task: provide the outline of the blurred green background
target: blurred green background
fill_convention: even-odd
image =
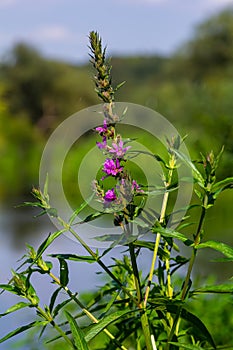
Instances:
[[[119,101],[137,103],[155,109],[173,123],[183,136],[188,134],[187,145],[193,158],[199,157],[201,151],[205,153],[212,149],[217,153],[224,144],[225,150],[219,177],[233,175],[233,128],[232,124],[233,98],[233,11],[227,10],[207,20],[198,27],[194,38],[185,44],[180,50],[169,57],[156,56],[136,57],[112,57],[112,64],[113,85],[125,80],[127,82],[117,95]],[[21,196],[30,192],[31,186],[38,184],[38,167],[42,151],[47,139],[52,132],[64,119],[81,109],[100,102],[95,94],[92,79],[92,70],[89,64],[73,65],[64,62],[45,59],[37,50],[23,43],[18,43],[5,56],[0,65],[0,153],[1,157],[0,168],[0,200],[4,201],[11,196]],[[66,172],[71,174],[74,170],[71,162],[66,165],[72,167]]]

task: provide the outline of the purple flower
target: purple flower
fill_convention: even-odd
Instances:
[[[111,188],[113,189],[107,191],[104,196],[104,200],[107,202],[111,202],[115,200],[116,200],[117,197],[116,196],[114,188]]]
[[[124,144],[122,140],[123,139],[118,139],[117,141],[112,143],[112,147],[109,149],[109,153],[113,154],[114,156],[119,158],[123,158],[128,149],[132,147],[131,146],[125,147],[124,148]]]
[[[106,119],[105,119],[103,123],[103,127],[97,127],[95,130],[101,135],[102,135],[108,132],[108,127]]]
[[[145,191],[141,190],[141,189],[137,182],[135,181],[137,180],[133,180],[132,183],[132,190],[134,190],[138,193],[142,193]]]
[[[106,149],[107,145],[107,141],[106,137],[103,137],[103,142],[102,143],[100,142],[96,142],[97,147],[100,149]]]
[[[116,176],[117,174],[123,170],[123,167],[121,167],[119,159],[115,159],[115,160],[106,158],[103,169],[104,172],[108,175]]]

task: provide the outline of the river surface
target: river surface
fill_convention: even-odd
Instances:
[[[0,207],[0,283],[7,283],[11,276],[11,268],[16,269],[20,263],[18,260],[26,253],[25,243],[32,245],[36,250],[49,233],[57,230],[46,216],[38,218],[32,218],[37,213],[28,208],[13,208],[22,201],[19,200],[15,200],[5,205]],[[218,205],[212,210],[206,221],[207,239],[216,239],[227,243],[233,245],[233,214],[232,216],[233,200],[233,191],[225,196],[220,200]],[[69,286],[71,290],[81,292],[95,290],[99,285],[103,283],[103,276],[96,274],[98,267],[94,264],[70,262],[70,282]],[[208,276],[214,273],[219,281],[230,278],[233,274],[233,264],[225,263],[221,264],[208,261],[216,257],[216,254],[211,251],[204,251],[199,253],[195,273],[203,277]],[[34,311],[24,309],[0,319],[0,338],[15,328],[33,321]],[[82,248],[77,243],[65,236],[60,236],[48,249],[47,254],[54,253],[71,253],[75,254],[86,255]],[[49,303],[49,298],[54,289],[54,285],[52,285],[48,279],[43,276],[38,275],[33,278],[33,283],[39,291],[41,305]],[[23,300],[18,297],[5,291],[0,297],[0,313],[4,312],[7,308]],[[25,350],[32,349],[22,345],[15,347],[15,341],[19,342],[23,338],[24,334],[15,338],[0,345],[0,350],[20,349]],[[150,264],[151,255],[147,253],[145,257],[142,253],[140,257],[140,263],[143,270],[147,271]],[[123,248],[116,248],[107,259],[107,263],[111,263],[111,256],[119,257]],[[55,271],[59,275],[58,267],[55,261]]]

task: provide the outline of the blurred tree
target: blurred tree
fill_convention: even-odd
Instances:
[[[4,86],[0,84],[0,167],[0,198],[19,195],[25,193],[29,193],[33,185],[38,182],[38,172],[40,157],[43,145],[43,138],[39,131],[31,122],[27,116],[21,113],[20,118],[14,118],[10,112],[8,104],[3,97],[4,95]]]
[[[223,69],[225,70],[233,65],[233,7],[229,7],[229,8],[201,23],[196,29],[194,39],[184,46],[182,53],[187,61],[187,66],[184,66],[184,72],[195,79],[200,79],[213,73],[221,75]]]
[[[88,74],[85,69],[79,68],[60,62],[48,60],[44,58],[33,48],[22,43],[14,47],[5,61],[0,65],[0,74],[6,87],[6,96],[9,102],[10,108],[10,112],[15,115],[21,114],[22,112],[29,116],[33,123],[37,123],[42,129],[47,130],[55,125],[66,117],[80,109],[96,102],[96,97],[92,94],[91,83]]]

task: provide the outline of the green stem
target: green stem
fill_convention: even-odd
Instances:
[[[138,303],[137,299],[134,298],[130,291],[126,288],[124,286],[118,279],[108,268],[103,262],[96,254],[82,239],[70,226],[69,224],[65,222],[62,218],[58,217],[58,221],[62,224],[63,227],[67,229],[78,241],[95,260],[108,275],[116,282],[119,286],[130,298],[138,307]]]
[[[161,233],[157,233],[154,249],[153,254],[151,265],[146,288],[144,300],[144,307],[146,307],[147,302],[149,295],[152,279],[154,274],[154,270],[158,252],[159,245],[161,237]],[[173,172],[175,168],[176,160],[175,161],[175,157],[172,153],[169,165],[170,165],[170,169],[168,175],[167,182],[165,182],[165,185],[167,189],[170,185],[172,180]],[[167,203],[168,205],[169,192],[165,192],[164,195],[161,210],[159,223],[163,223],[166,213]]]
[[[194,236],[194,244],[191,257],[190,259],[188,268],[184,283],[182,288],[181,297],[181,301],[184,301],[186,297],[189,286],[191,274],[193,269],[194,264],[197,252],[197,246],[200,242],[202,230],[203,225],[206,214],[206,209],[208,201],[208,197],[209,196],[205,195],[203,202],[202,210],[197,230],[196,234]],[[170,333],[168,339],[165,350],[169,350],[170,346],[169,342],[171,342],[174,334],[177,328],[177,325],[179,321],[182,308],[182,306],[179,308],[177,313]]]
[[[190,259],[188,269],[183,287],[182,289],[181,300],[184,301],[187,291],[190,279],[191,274],[195,260],[197,251],[196,246],[200,243],[200,239],[202,228],[204,222],[205,214],[206,216],[206,211],[205,204],[202,208],[201,216],[200,218],[198,227],[196,235],[194,237],[194,244],[191,258]]]
[[[54,282],[60,286],[65,290],[72,300],[74,300],[77,304],[91,321],[94,323],[99,323],[99,321],[92,313],[88,311],[82,303],[76,296],[76,295],[71,292],[67,286],[62,286],[60,282],[59,278],[58,278],[50,272],[49,271],[49,275],[53,280]],[[121,349],[123,350],[127,350],[127,348],[120,344],[113,334],[106,329],[103,329],[104,333],[111,339],[112,339],[115,344]]]
[[[145,309],[141,317],[141,322],[143,333],[145,338],[146,348],[148,350],[153,350],[153,348],[151,340],[151,336],[149,324],[148,317]]]
[[[45,318],[57,331],[64,339],[73,349],[77,349],[76,348],[70,339],[63,331],[54,321],[52,317],[45,312],[41,307],[37,306],[36,308],[43,318]]]

